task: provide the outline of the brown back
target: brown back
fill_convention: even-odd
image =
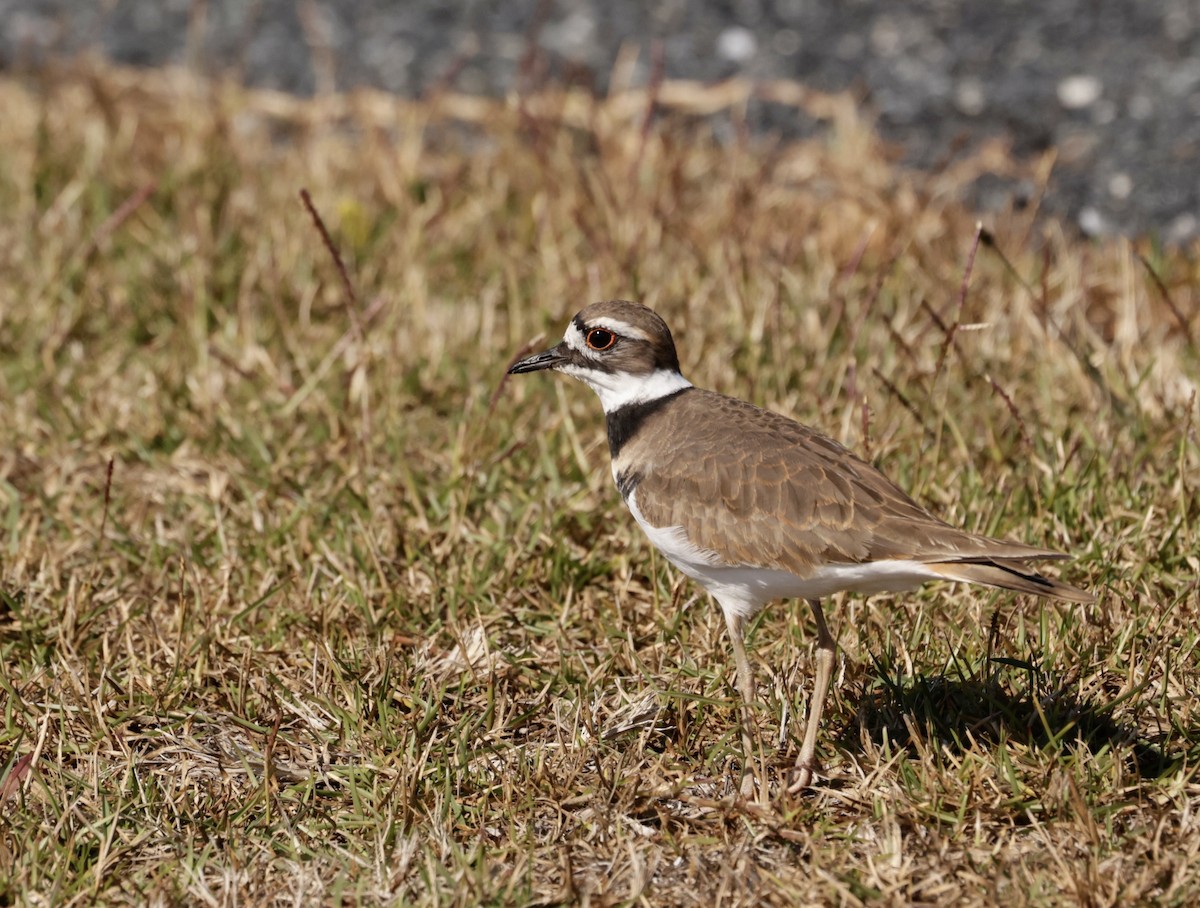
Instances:
[[[719,554],[727,562],[789,571],[802,577],[810,576],[816,566],[828,563],[859,563],[885,559],[911,559],[927,563],[981,559],[1021,561],[1064,558],[1060,553],[962,532],[930,514],[875,468],[819,432],[780,415],[710,391],[689,388],[674,403],[649,415],[616,454],[615,472],[626,475],[625,489],[636,483],[638,508],[653,527],[684,526],[691,543]]]

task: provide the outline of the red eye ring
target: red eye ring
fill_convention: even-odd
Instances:
[[[586,335],[586,342],[589,347],[594,350],[601,351],[611,348],[615,343],[617,339],[617,335],[607,329],[601,328],[591,328]]]

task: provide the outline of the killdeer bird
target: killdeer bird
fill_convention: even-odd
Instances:
[[[818,728],[834,665],[836,647],[819,600],[841,590],[865,593],[910,590],[934,580],[967,582],[1077,602],[1092,602],[1092,595],[1029,569],[1029,562],[1067,558],[1058,552],[965,532],[931,515],[874,467],[818,431],[744,401],[694,387],[681,373],[673,339],[665,321],[649,308],[627,300],[594,303],[575,315],[558,345],[512,364],[509,374],[551,369],[581,380],[597,393],[605,413],[614,480],[634,519],[666,558],[715,597],[723,611],[736,663],[738,690],[742,699],[743,789],[747,787],[752,750],[750,712],[756,688],[744,641],[745,624],[772,599],[803,597],[813,609],[817,634],[815,681],[791,790],[807,787],[813,778]]]

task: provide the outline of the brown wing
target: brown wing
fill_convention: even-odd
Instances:
[[[691,543],[722,554],[731,562],[786,570],[804,577],[821,563],[854,563],[897,558],[932,563],[995,559],[1015,562],[1066,557],[1055,552],[963,532],[934,517],[872,466],[817,431],[782,416],[710,391],[689,391],[687,406],[665,408],[651,417],[618,455],[618,471],[623,461],[639,464],[638,507],[653,526],[686,526]],[[657,462],[650,446],[660,449]]]

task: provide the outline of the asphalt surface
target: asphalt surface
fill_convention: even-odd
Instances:
[[[1006,135],[1019,156],[1057,147],[1058,161],[1044,206],[1088,234],[1151,234],[1171,244],[1200,239],[1200,0],[650,0],[464,0],[455,3],[409,0],[0,0],[0,67],[26,69],[53,58],[93,51],[132,65],[185,64],[210,72],[233,70],[249,84],[300,93],[367,85],[414,97],[444,84],[472,93],[499,94],[541,78],[580,81],[602,90],[620,47],[638,46],[637,76],[648,81],[652,43],[660,40],[667,77],[715,80],[737,74],[755,78],[793,78],[824,90],[857,89],[876,113],[884,136],[903,149],[907,164],[927,168],[986,136]],[[787,136],[812,129],[793,113],[762,106],[752,111],[752,125]],[[1009,203],[1028,188],[983,178],[969,202],[984,210]]]

